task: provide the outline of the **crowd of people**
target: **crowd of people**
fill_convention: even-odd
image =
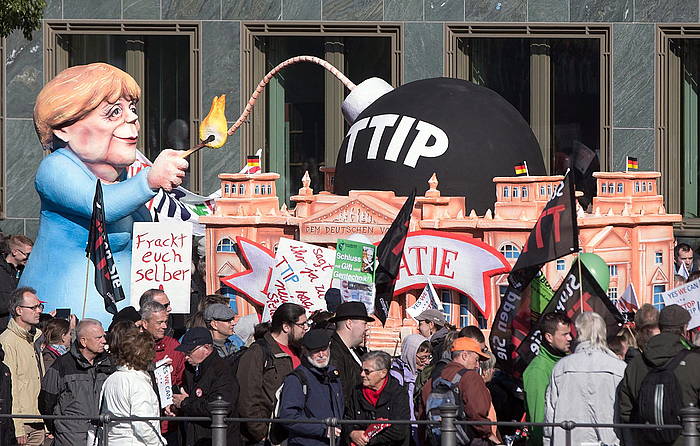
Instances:
[[[0,413],[67,416],[73,419],[0,419],[1,445],[99,445],[103,436],[113,445],[211,445],[211,422],[171,421],[112,422],[102,427],[93,419],[102,414],[118,417],[211,417],[209,404],[218,398],[230,403],[228,416],[252,419],[241,423],[227,423],[227,445],[329,445],[333,436],[344,445],[415,446],[440,444],[441,432],[437,425],[388,423],[384,420],[440,420],[440,406],[454,402],[460,419],[478,423],[457,428],[457,444],[478,446],[502,444],[563,445],[565,432],[561,427],[523,429],[477,424],[490,421],[603,423],[678,423],[679,408],[700,403],[700,356],[694,345],[698,337],[687,329],[691,314],[677,304],[658,309],[646,304],[635,313],[634,322],[610,334],[602,317],[593,312],[578,313],[572,322],[563,312],[546,313],[540,320],[542,340],[538,353],[519,379],[497,368],[483,332],[476,326],[452,327],[440,310],[428,309],[417,316],[418,333],[403,335],[398,356],[382,351],[367,351],[365,343],[371,317],[363,303],[328,298],[329,310],[310,314],[294,302],[280,305],[268,323],[260,323],[256,314],[238,318],[225,295],[208,295],[198,298],[183,330],[174,327],[169,296],[160,289],[147,290],[139,299],[139,310],[127,306],[115,316],[107,331],[98,320],[45,313],[43,302],[32,287],[17,288],[16,280],[32,249],[32,240],[22,236],[8,237],[0,264]],[[572,431],[573,444],[621,445],[678,444],[678,430],[644,431],[579,426]],[[676,251],[677,271],[690,273],[683,280],[693,280],[692,254],[680,244]],[[167,367],[172,393],[165,395],[156,377],[159,367]],[[338,427],[304,421],[330,418],[349,420]],[[299,421],[280,423],[259,422],[271,418]]]

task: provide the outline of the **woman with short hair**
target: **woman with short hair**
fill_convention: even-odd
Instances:
[[[45,370],[49,368],[57,358],[69,351],[71,342],[70,324],[68,320],[56,318],[52,318],[46,325],[43,331],[45,339],[42,351]]]
[[[360,374],[362,384],[356,386],[346,402],[346,409],[345,418],[357,420],[377,420],[376,423],[344,425],[344,436],[351,442],[360,445],[367,444],[371,439],[372,446],[401,446],[410,444],[409,425],[401,424],[394,424],[390,425],[382,424],[381,420],[407,420],[410,416],[407,392],[394,377],[390,375],[391,357],[383,351],[372,351],[362,356],[362,368]]]
[[[107,378],[103,386],[101,398],[101,413],[105,413],[113,417],[160,417],[160,409],[157,396],[154,392],[150,377],[147,371],[155,356],[155,349],[153,337],[148,332],[140,332],[135,326],[121,334],[115,360],[117,365],[117,371]],[[107,426],[108,444],[124,446],[158,446],[167,444],[160,431],[160,422],[156,420],[111,423]]]

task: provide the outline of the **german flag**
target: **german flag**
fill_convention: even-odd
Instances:
[[[638,170],[639,168],[638,159],[635,157],[631,157],[627,157],[626,167],[628,171],[631,170]]]
[[[523,162],[514,166],[514,168],[516,176],[524,176],[529,175],[527,165],[525,161],[523,161]]]
[[[246,173],[251,174],[261,173],[259,172],[261,171],[260,164],[260,157],[258,156],[252,155],[254,156],[248,156],[247,159],[247,169]]]

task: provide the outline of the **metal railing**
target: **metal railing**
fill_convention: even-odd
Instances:
[[[230,423],[245,422],[277,423],[288,424],[321,424],[329,428],[338,428],[350,424],[373,424],[378,420],[348,420],[335,418],[311,419],[228,418],[232,405],[219,397],[208,404],[211,417],[114,417],[106,414],[95,417],[48,415],[34,415],[0,414],[0,419],[84,420],[89,421],[102,428],[102,446],[108,446],[108,426],[119,422],[146,421],[210,422],[211,430],[212,446],[227,446],[227,431]],[[440,408],[441,421],[439,422],[441,434],[441,446],[457,446],[457,426],[469,426],[476,425],[483,426],[522,427],[545,427],[560,428],[565,431],[565,446],[572,446],[572,431],[577,428],[610,428],[622,430],[654,429],[667,430],[680,430],[681,446],[700,446],[700,409],[692,404],[680,411],[681,425],[624,424],[616,423],[605,424],[595,423],[577,423],[573,421],[563,421],[559,423],[503,422],[467,421],[457,420],[458,407],[454,405],[445,405]],[[438,425],[437,421],[419,420],[382,420],[381,423],[404,425]],[[338,439],[334,429],[330,429],[329,446],[336,446]],[[0,444],[4,444],[3,433],[0,428]]]

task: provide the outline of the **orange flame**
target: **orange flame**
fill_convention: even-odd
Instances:
[[[212,135],[214,136],[214,140],[206,144],[207,147],[218,149],[224,145],[227,139],[227,121],[225,115],[225,95],[221,95],[220,97],[214,97],[209,113],[202,121],[199,128],[199,137],[202,142]]]

